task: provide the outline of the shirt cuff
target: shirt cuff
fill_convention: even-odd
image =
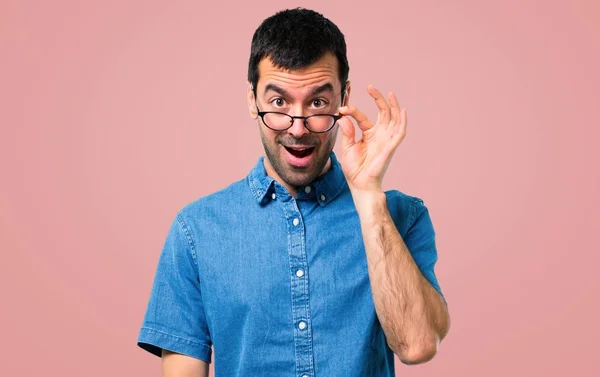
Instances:
[[[200,359],[210,364],[211,360],[212,348],[208,345],[168,334],[147,328],[141,328],[139,333],[138,342],[139,347],[155,355],[160,357],[162,353],[162,349]]]

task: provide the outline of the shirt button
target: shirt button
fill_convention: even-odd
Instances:
[[[293,225],[296,226],[299,224],[299,220],[298,218],[294,218],[293,221]]]
[[[271,196],[273,200],[276,199],[276,194],[274,193],[273,192]]]
[[[323,202],[324,201],[326,200],[326,196],[323,194],[321,194],[320,198]]]
[[[298,269],[296,272],[296,276],[298,277],[302,277],[304,275],[304,271],[302,269]]]
[[[299,329],[304,330],[307,326],[306,322],[302,321],[300,321],[298,325]]]
[[[311,192],[311,188],[310,186],[306,186],[304,190],[307,194]]]

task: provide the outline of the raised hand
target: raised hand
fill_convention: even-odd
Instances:
[[[388,102],[377,89],[369,85],[366,90],[373,98],[379,110],[376,123],[373,125],[363,113],[353,106],[339,107],[339,113],[345,116],[337,121],[342,132],[341,152],[338,158],[352,192],[369,193],[382,192],[382,179],[397,147],[405,137],[407,124],[406,109],[401,109],[395,96],[391,91],[388,95]],[[355,129],[349,117],[355,119],[362,132],[362,139],[355,141]]]

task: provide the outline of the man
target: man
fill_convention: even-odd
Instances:
[[[207,376],[214,349],[215,376],[347,376],[394,376],[394,353],[407,365],[431,360],[450,325],[447,307],[434,273],[437,255],[431,218],[422,200],[396,190],[382,191],[382,179],[393,154],[406,133],[406,112],[391,93],[385,98],[371,85],[367,89],[380,111],[375,124],[349,103],[351,89],[344,36],[333,23],[314,11],[299,8],[280,12],[262,22],[253,37],[249,62],[247,99],[250,116],[257,121],[266,156],[261,156],[248,176],[217,192],[194,201],[179,211],[170,229],[158,265],[151,296],[138,341],[139,346],[161,357],[165,376]],[[342,132],[339,157],[332,151],[339,128]],[[356,141],[352,117],[362,131],[362,139]]]

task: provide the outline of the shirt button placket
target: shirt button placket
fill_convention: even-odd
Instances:
[[[306,245],[304,223],[296,201],[293,199],[285,203],[285,211],[288,222],[288,250],[290,265],[290,271],[293,275],[291,281],[291,289],[292,315],[291,322],[294,327],[294,341],[296,360],[296,376],[301,377],[314,375],[313,364],[313,352],[310,311],[309,307],[308,270],[306,252]],[[309,193],[311,189],[307,185],[304,190]]]

